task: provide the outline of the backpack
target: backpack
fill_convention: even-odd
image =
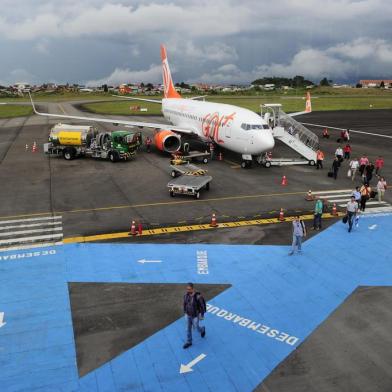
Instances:
[[[197,306],[198,313],[202,314],[206,313],[207,309],[206,307],[206,303],[204,298],[200,292],[196,292],[195,295],[196,302]]]

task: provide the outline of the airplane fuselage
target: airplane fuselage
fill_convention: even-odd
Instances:
[[[181,98],[167,98],[162,100],[162,110],[164,117],[174,125],[180,127],[191,130],[202,140],[206,142],[214,142],[220,146],[243,155],[259,155],[266,151],[270,151],[274,146],[274,140],[271,129],[261,116],[249,110],[232,105],[193,100]]]

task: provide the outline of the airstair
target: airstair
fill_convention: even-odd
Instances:
[[[278,166],[294,164],[307,164],[314,166],[316,162],[317,152],[319,145],[319,140],[317,136],[300,123],[283,111],[280,104],[263,104],[261,107],[261,115],[271,126],[273,136],[284,143],[299,154],[303,159],[277,159],[277,160],[266,158],[267,160],[263,162],[265,166],[278,165]]]

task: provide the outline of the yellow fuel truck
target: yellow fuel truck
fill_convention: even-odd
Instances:
[[[79,156],[87,156],[99,159],[108,159],[114,162],[121,160],[126,160],[134,156],[137,150],[142,145],[142,137],[140,132],[121,131],[107,132],[98,132],[94,127],[87,125],[70,125],[61,123],[55,125],[51,130],[49,136],[49,142],[44,145],[44,153],[51,155],[63,156],[67,160],[71,160]]]

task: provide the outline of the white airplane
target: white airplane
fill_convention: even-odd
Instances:
[[[253,156],[257,157],[273,148],[275,143],[270,126],[261,116],[250,110],[227,104],[197,101],[197,97],[187,99],[182,97],[175,89],[172,79],[165,48],[162,44],[161,51],[164,92],[163,100],[146,99],[125,97],[131,99],[162,104],[163,117],[174,125],[159,123],[152,123],[92,117],[86,117],[45,113],[41,113],[37,111],[31,98],[34,112],[39,115],[51,117],[90,121],[144,128],[151,128],[156,130],[154,141],[155,145],[159,150],[171,153],[179,151],[182,145],[181,135],[195,136],[200,140],[206,143],[213,143],[219,146],[242,155],[242,167],[246,167],[251,164]],[[309,96],[305,112],[294,113],[290,116],[311,112]]]

